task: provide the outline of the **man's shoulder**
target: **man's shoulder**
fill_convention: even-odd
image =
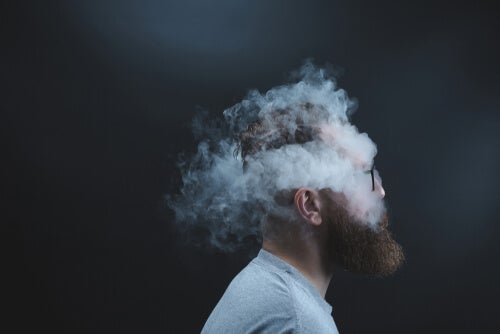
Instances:
[[[282,309],[284,305],[290,305],[292,302],[292,297],[290,291],[290,285],[288,279],[284,273],[261,266],[253,260],[232,280],[227,289],[225,295],[236,298],[241,302],[248,301],[247,307],[258,306],[261,310],[265,304],[266,309],[276,304],[279,304]]]
[[[296,315],[295,306],[291,296],[286,276],[281,273],[262,266],[252,261],[233,279],[207,321],[203,333],[229,333],[234,328],[230,327],[236,325],[239,333],[253,332],[272,333],[284,333],[283,329],[288,329],[291,333],[296,326]]]

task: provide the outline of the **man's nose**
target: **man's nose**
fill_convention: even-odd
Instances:
[[[375,191],[379,193],[382,199],[383,198],[385,197],[385,191],[380,181],[376,178],[375,179]]]

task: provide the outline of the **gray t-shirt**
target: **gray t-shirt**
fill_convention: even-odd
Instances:
[[[228,334],[267,333],[272,334],[293,333],[322,334],[339,333],[331,315],[332,308],[306,278],[301,275],[294,267],[268,252],[261,249],[258,256],[249,263],[233,280],[230,284],[208,319],[201,334]]]

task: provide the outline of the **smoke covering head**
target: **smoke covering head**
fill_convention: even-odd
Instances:
[[[360,133],[348,120],[355,106],[344,90],[337,88],[335,80],[325,70],[308,62],[292,75],[296,82],[272,88],[264,94],[251,90],[244,100],[225,110],[222,119],[209,121],[202,114],[193,121],[193,131],[200,139],[197,153],[189,159],[182,159],[179,164],[183,182],[179,195],[167,197],[169,207],[174,209],[177,225],[191,236],[200,236],[221,250],[231,251],[260,238],[262,224],[269,215],[291,216],[293,210],[277,203],[276,195],[282,192],[300,188],[322,189],[327,188],[344,195],[346,209],[355,220],[375,230],[386,210],[380,193],[372,192],[372,180],[369,172],[378,149],[366,133]],[[381,184],[380,178],[376,172],[377,183]]]

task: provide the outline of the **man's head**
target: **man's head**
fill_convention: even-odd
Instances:
[[[348,180],[337,180],[338,187],[302,187],[291,189],[278,189],[274,196],[274,204],[264,220],[263,229],[264,238],[282,243],[293,242],[294,235],[291,231],[301,231],[298,233],[312,233],[325,244],[330,261],[356,273],[389,274],[395,271],[404,259],[401,247],[392,237],[387,229],[388,217],[383,199],[385,195],[380,176],[373,166],[374,146],[366,134],[360,134],[355,127],[341,120],[322,119],[324,109],[309,103],[297,107],[313,121],[305,124],[302,118],[295,117],[286,110],[279,110],[267,114],[265,120],[259,120],[251,124],[240,135],[240,147],[245,170],[251,169],[251,164],[264,164],[261,159],[277,150],[283,150],[286,145],[302,146],[308,143],[316,143],[322,147],[321,152],[336,155],[338,163],[346,165],[335,174]],[[300,164],[305,162],[290,159],[281,161],[285,164]],[[313,159],[310,163],[318,162]]]
[[[180,195],[170,200],[169,205],[174,211],[179,226],[189,232],[189,237],[200,235],[222,251],[231,251],[248,245],[258,238],[262,227],[264,239],[277,239],[290,234],[293,229],[316,226],[305,224],[294,201],[299,189],[306,189],[321,194],[320,189],[328,189],[339,196],[331,204],[323,204],[322,220],[341,225],[342,220],[332,216],[347,217],[366,234],[383,230],[386,211],[383,199],[384,193],[379,175],[372,165],[377,151],[376,146],[365,133],[361,133],[350,122],[349,117],[355,105],[343,90],[337,88],[334,80],[324,70],[307,63],[298,72],[300,81],[272,88],[263,94],[253,90],[240,102],[225,110],[223,122],[206,120],[194,122],[196,135],[203,138],[198,147],[198,152],[191,158],[180,161],[183,182]],[[318,228],[324,232],[320,236],[328,235],[327,224],[323,222]],[[338,231],[337,237],[355,229],[350,226]],[[338,262],[349,263],[340,259],[340,249],[335,249]],[[241,153],[243,169],[238,155],[234,152]],[[316,197],[326,203],[327,198]],[[341,247],[342,242],[337,242],[335,247]],[[348,237],[341,240],[353,240]]]

